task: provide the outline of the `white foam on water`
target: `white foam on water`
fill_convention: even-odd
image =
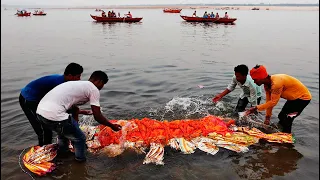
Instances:
[[[211,114],[220,116],[223,114],[227,115],[234,110],[231,109],[233,109],[228,103],[224,102],[213,103],[211,97],[203,96],[198,96],[196,97],[175,97],[170,100],[162,107],[154,108],[150,108],[148,112],[149,112],[150,117],[153,117],[160,120],[169,119],[179,119],[198,118],[206,116]]]
[[[167,103],[166,102],[165,108],[165,112],[173,112],[176,110],[181,110],[186,111],[187,115],[189,115],[197,113],[204,114],[208,114],[208,112],[206,106],[209,104],[208,101],[200,99],[200,98],[181,97],[174,97],[174,98]]]
[[[93,126],[97,123],[96,122],[94,118],[93,115],[81,115],[83,116],[79,117],[79,125],[82,126]]]
[[[97,124],[96,120],[94,119],[93,115],[79,115],[79,122],[78,122],[81,127],[81,125],[88,126],[93,126]],[[101,107],[101,112],[103,112],[102,108],[103,109],[102,107]]]
[[[222,111],[226,111],[227,109],[227,107],[225,103],[221,101],[218,101],[215,105],[215,109],[221,110]]]

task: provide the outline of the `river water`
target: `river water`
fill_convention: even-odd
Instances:
[[[229,16],[238,18],[235,25],[221,25],[184,22],[177,14],[165,14],[159,9],[135,9],[130,11],[135,16],[143,17],[141,23],[128,24],[124,23],[106,24],[93,22],[89,14],[97,14],[91,10],[47,10],[48,15],[43,17],[14,17],[15,10],[1,10],[1,179],[16,179],[31,178],[19,167],[19,155],[25,149],[37,143],[37,138],[19,105],[18,100],[20,89],[33,79],[52,73],[62,73],[66,65],[71,62],[79,63],[84,67],[83,80],[87,80],[93,71],[100,70],[107,72],[110,80],[101,91],[101,105],[106,116],[111,119],[126,119],[147,117],[162,120],[197,118],[210,114],[221,115],[221,112],[216,112],[211,100],[216,94],[224,90],[231,79],[234,67],[239,64],[246,64],[250,68],[257,64],[264,64],[270,74],[283,73],[291,75],[301,80],[309,89],[313,97],[311,102],[300,116],[294,121],[293,130],[297,140],[294,146],[261,142],[249,147],[249,152],[240,154],[221,148],[217,154],[213,156],[198,150],[193,154],[185,155],[167,148],[164,158],[165,166],[143,165],[144,155],[137,155],[129,151],[115,158],[109,158],[104,155],[88,155],[88,161],[83,164],[74,163],[73,157],[59,160],[57,170],[40,179],[319,179],[319,11],[228,11]],[[236,104],[240,90],[238,88],[223,99],[223,105],[231,110]],[[277,123],[277,116],[285,101],[281,100],[274,110],[272,122]],[[183,10],[182,14],[191,15],[194,10]],[[129,10],[115,10],[124,14]],[[198,9],[198,15],[206,11]]]

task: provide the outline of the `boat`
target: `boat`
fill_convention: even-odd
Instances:
[[[19,17],[28,16],[31,16],[31,12],[27,12],[20,14],[15,14]]]
[[[180,13],[182,9],[176,9],[166,8],[162,10],[164,11],[162,12],[167,13]]]
[[[90,14],[91,17],[98,22],[139,22],[144,18],[140,17],[133,18],[121,17],[107,17],[95,16]]]
[[[236,18],[206,18],[198,17],[182,16],[180,15],[182,19],[183,19],[188,22],[205,22],[222,23],[226,24],[233,23],[238,19]]]
[[[44,13],[44,11],[42,10],[38,11],[37,9],[33,14],[33,15],[38,16],[44,16],[48,13]]]
[[[260,8],[255,7],[250,10],[259,10]]]
[[[44,16],[48,14],[46,13],[33,13],[33,15],[38,16]]]

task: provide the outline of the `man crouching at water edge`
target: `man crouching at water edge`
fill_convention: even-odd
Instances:
[[[247,66],[243,64],[240,65],[236,66],[234,69],[235,74],[233,77],[231,82],[225,90],[221,93],[217,95],[213,98],[213,102],[216,102],[220,100],[226,95],[233,91],[237,85],[242,89],[242,91],[236,107],[236,113],[244,111],[249,101],[252,106],[256,106],[260,104],[262,91],[260,86],[257,86],[254,82],[251,77],[248,73],[249,70]]]
[[[66,67],[63,75],[57,75],[59,74],[45,76],[38,79],[32,81],[24,87],[21,91],[19,98],[20,105],[37,135],[38,137],[38,145],[41,146],[52,143],[52,131],[42,126],[42,125],[38,120],[36,114],[37,107],[41,99],[52,89],[56,86],[65,82],[70,81],[80,80],[81,75],[83,72],[83,67],[80,65],[75,63],[71,63]]]
[[[297,79],[291,76],[284,74],[275,74],[270,76],[267,72],[265,67],[261,65],[258,65],[251,69],[250,74],[256,84],[260,85],[264,84],[264,86],[266,93],[266,103],[256,106],[248,110],[245,114],[250,114],[257,110],[261,111],[266,110],[265,124],[269,124],[272,113],[272,109],[278,102],[281,97],[287,100],[278,116],[279,120],[279,124],[282,129],[282,132],[291,133],[292,124],[294,119],[299,116],[306,106],[310,103],[312,97],[307,87],[303,84]]]
[[[86,138],[75,119],[66,112],[74,106],[85,104],[89,101],[91,106],[92,112],[95,120],[101,124],[108,126],[114,131],[118,131],[122,128],[120,125],[110,123],[102,114],[100,110],[100,94],[99,92],[108,81],[108,77],[107,74],[101,71],[93,72],[88,81],[76,81],[64,83],[51,90],[40,102],[37,109],[37,114],[40,121],[58,134],[58,139],[59,151],[69,152],[68,143],[70,139],[75,148],[75,159],[78,161],[85,161],[86,159],[85,153],[86,149]]]

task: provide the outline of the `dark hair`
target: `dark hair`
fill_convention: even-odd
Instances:
[[[102,80],[104,83],[105,84],[107,83],[109,79],[108,78],[107,74],[105,72],[98,70],[100,71],[94,71],[91,75],[89,79],[96,80]]]
[[[248,72],[249,70],[247,66],[243,64],[236,66],[234,69],[235,72],[239,73],[244,76],[248,75]]]
[[[255,69],[257,69],[261,66],[257,64],[254,68]]]
[[[78,75],[83,73],[83,67],[80,65],[76,63],[72,63],[74,62],[71,63],[65,68],[64,75],[68,75],[71,74],[73,76]]]

